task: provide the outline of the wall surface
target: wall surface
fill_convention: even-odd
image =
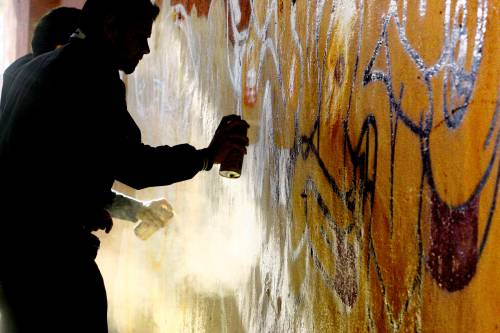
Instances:
[[[177,212],[171,224],[145,242],[134,237],[131,224],[115,222],[115,230],[103,239],[99,260],[108,288],[110,326],[117,332],[500,332],[500,207],[500,1],[493,0],[189,0],[164,1],[151,38],[151,54],[145,58],[134,75],[127,78],[129,109],[142,129],[144,141],[153,145],[189,142],[200,148],[207,145],[222,115],[237,112],[250,122],[251,143],[239,181],[220,178],[217,168],[182,184],[139,192],[138,197],[149,199],[165,196]]]
[[[30,48],[29,37],[29,24],[26,22],[30,21],[30,2],[26,0],[22,1],[6,0],[0,0],[0,74],[17,58],[29,52]]]

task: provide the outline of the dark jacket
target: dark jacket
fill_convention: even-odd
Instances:
[[[2,229],[6,223],[16,232],[20,230],[24,233],[43,232],[50,227],[51,232],[81,227],[112,200],[111,187],[116,179],[136,189],[170,184],[192,178],[203,166],[206,151],[186,145],[152,147],[141,143],[141,132],[127,110],[124,83],[120,80],[118,71],[112,68],[101,50],[87,40],[72,40],[69,44],[52,52],[41,55],[22,67],[14,81],[7,97],[4,111],[0,116],[0,212],[8,222],[1,220]]]

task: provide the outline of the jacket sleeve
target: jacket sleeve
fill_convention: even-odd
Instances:
[[[192,145],[184,144],[173,146],[166,146],[152,147],[139,142],[126,145],[124,150],[117,159],[118,166],[117,168],[116,179],[136,189],[141,189],[154,186],[163,186],[193,178],[200,170],[208,170],[212,167],[208,161],[207,149],[196,150]]]
[[[117,218],[136,223],[138,220],[138,212],[144,207],[143,203],[139,201],[118,193],[112,191],[113,198],[110,204],[106,208],[113,218]]]

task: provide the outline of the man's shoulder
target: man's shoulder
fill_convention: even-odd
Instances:
[[[16,77],[16,81],[25,82],[41,82],[56,71],[57,66],[52,66],[58,62],[59,54],[59,50],[54,51],[48,52],[33,58],[32,60],[28,61],[19,68]]]
[[[3,75],[4,75],[4,82],[8,79],[13,79],[16,75],[22,66],[31,61],[34,57],[32,53],[29,53],[19,58],[6,68]]]
[[[33,59],[33,54],[26,54],[26,55],[18,59],[6,68],[3,74],[3,83],[1,93],[0,109],[4,109],[3,108],[6,102],[7,95],[11,88],[15,79],[22,67],[24,65]]]

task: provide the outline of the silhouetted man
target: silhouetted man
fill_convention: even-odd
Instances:
[[[102,218],[103,210],[114,199],[110,189],[115,179],[137,189],[168,184],[190,179],[200,171],[211,169],[213,163],[220,163],[231,149],[246,151],[247,137],[238,133],[248,125],[237,116],[224,117],[208,148],[198,150],[189,145],[151,147],[141,143],[141,133],[127,111],[124,85],[118,74],[119,69],[130,75],[149,49],[147,41],[159,9],[147,0],[88,0],[82,11],[80,29],[66,46],[37,57],[21,68],[7,96],[5,107],[0,119],[0,208],[2,228],[0,243],[0,280],[6,297],[21,332],[107,332],[105,285],[94,260],[100,242],[90,231],[109,227]]]

